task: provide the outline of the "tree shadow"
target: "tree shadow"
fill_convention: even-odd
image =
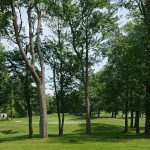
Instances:
[[[143,134],[138,134],[131,132],[124,134],[123,133],[123,127],[121,126],[117,126],[108,124],[100,123],[92,123],[92,134],[88,135],[85,134],[85,126],[84,124],[80,124],[80,128],[79,130],[75,130],[72,134],[66,134],[62,137],[59,137],[55,135],[50,135],[50,138],[56,138],[57,141],[60,142],[74,144],[78,143],[78,144],[86,142],[118,142],[116,143],[123,142],[127,142],[128,140],[141,139],[150,139],[150,136]]]
[[[11,130],[0,130],[0,133],[3,134],[7,135],[8,134],[14,134],[18,133],[18,132]]]
[[[150,136],[143,134],[138,134],[131,132],[127,133],[129,134],[124,134],[122,133],[123,129],[123,127],[109,124],[101,123],[92,123],[92,134],[88,135],[85,134],[85,124],[79,124],[79,129],[74,131],[73,132],[69,134],[65,134],[61,137],[55,134],[50,134],[48,139],[46,139],[50,142],[64,143],[73,144],[81,144],[87,142],[118,142],[116,143],[123,142],[127,142],[128,140],[137,139],[150,139]],[[0,138],[0,143],[11,141],[20,141],[29,139],[28,136],[29,135],[22,135],[20,136],[16,136]],[[40,138],[39,135],[34,135],[33,139],[38,139]]]
[[[28,137],[30,136],[28,135],[18,135],[20,136],[16,136],[6,137],[0,138],[0,143],[9,142],[18,141],[22,141],[30,139],[33,139]],[[36,134],[35,134],[33,138],[40,138],[40,136]]]

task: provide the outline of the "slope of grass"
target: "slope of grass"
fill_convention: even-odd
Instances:
[[[49,134],[50,134],[48,139],[40,139],[38,133],[38,121],[39,117],[34,116],[33,120],[34,134],[34,138],[30,139],[28,137],[28,126],[27,118],[17,118],[10,121],[0,121],[0,150],[49,150],[47,149],[54,150],[101,150],[150,150],[150,137],[142,134],[143,130],[144,119],[141,119],[141,134],[135,134],[134,129],[130,129],[129,134],[122,134],[124,121],[122,119],[102,118],[92,119],[92,135],[84,135],[85,127],[85,120],[79,117],[66,115],[65,120],[64,137],[57,137],[57,114],[49,115]]]

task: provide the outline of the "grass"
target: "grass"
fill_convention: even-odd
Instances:
[[[110,150],[150,150],[150,137],[142,134],[144,127],[143,128],[144,123],[144,119],[141,119],[140,124],[141,122],[141,134],[135,134],[134,129],[130,129],[128,134],[122,134],[124,121],[120,118],[116,119],[108,118],[98,118],[92,119],[92,135],[85,135],[85,120],[79,117],[66,115],[65,120],[64,137],[57,137],[57,115],[53,114],[48,116],[49,124],[49,134],[50,134],[48,139],[43,139],[39,138],[38,131],[38,122],[39,118],[35,115],[33,119],[34,134],[34,138],[30,139],[28,137],[28,126],[27,118],[17,118],[10,121],[0,121],[0,150],[49,150],[47,149],[54,150]]]

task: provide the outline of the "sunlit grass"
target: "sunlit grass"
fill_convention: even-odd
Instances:
[[[92,135],[85,135],[85,122],[84,117],[72,116],[66,115],[65,120],[64,133],[64,137],[57,137],[57,115],[53,114],[48,116],[49,126],[49,139],[43,139],[39,138],[38,123],[39,117],[34,115],[33,120],[34,138],[30,139],[28,137],[28,123],[27,118],[17,118],[10,121],[0,121],[0,150],[57,150],[150,150],[150,137],[143,135],[144,123],[144,119],[141,119],[140,123],[141,129],[141,134],[135,134],[135,129],[130,129],[128,134],[122,134],[124,122],[121,118],[116,119],[112,118],[98,118],[92,119]]]

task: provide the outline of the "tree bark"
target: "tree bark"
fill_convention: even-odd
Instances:
[[[26,71],[25,84],[24,89],[25,87],[24,91],[27,105],[28,117],[28,123],[29,133],[29,137],[30,139],[33,135],[32,120],[32,109],[31,98],[29,93],[30,91],[29,90],[28,75],[28,70],[26,66]]]
[[[98,109],[98,118],[100,118],[100,106]]]
[[[61,126],[61,122],[60,109],[60,103],[57,91],[56,78],[56,65],[54,61],[53,75],[53,79],[55,94],[56,101],[57,109],[58,123],[58,135],[60,135],[61,131],[60,130]]]
[[[134,113],[131,109],[131,116],[130,127],[133,128],[134,126],[133,127],[134,122],[133,124],[134,117]]]
[[[112,112],[111,118],[114,118],[114,112]]]
[[[40,84],[42,85],[38,85],[39,95],[40,110],[40,136],[43,138],[47,138],[48,136],[48,128],[47,115],[47,111],[45,99],[45,89],[44,85]]]
[[[149,97],[150,93],[150,85],[147,85],[146,88],[146,94],[147,94],[145,102],[145,113],[146,117],[145,122],[145,134],[150,134],[150,95]]]
[[[61,111],[62,115],[61,113],[61,119],[59,131],[59,135],[62,136],[63,135],[64,125],[64,85],[63,87],[64,79],[62,72],[61,73],[60,84],[61,84],[60,87],[61,85],[60,92],[60,97]],[[61,71],[62,71],[62,62],[61,64]]]
[[[124,127],[124,133],[127,133],[128,132],[128,89],[127,89],[127,91],[126,91],[126,98],[125,98],[125,127]],[[128,88],[128,87],[127,87]]]
[[[27,96],[26,98],[27,104],[28,115],[29,123],[28,121],[29,134],[29,138],[32,138],[33,137],[33,133],[32,120],[32,111],[31,98]]]
[[[11,121],[13,118],[13,90],[12,88],[11,95],[11,99],[10,106],[11,108],[10,107],[11,111]]]
[[[32,58],[32,62],[31,64],[26,54],[23,46],[23,42],[20,30],[20,25],[18,25],[19,20],[17,16],[16,9],[16,1],[11,0],[11,4],[12,18],[13,26],[15,34],[16,42],[19,48],[21,54],[31,74],[37,85],[38,89],[39,98],[40,110],[40,121],[39,126],[40,124],[40,134],[42,138],[47,138],[48,136],[48,132],[47,115],[47,111],[45,99],[45,69],[43,52],[41,50],[41,42],[40,38],[41,28],[41,22],[42,16],[41,11],[38,7],[37,5],[33,5],[33,7],[29,6],[28,13],[28,20],[29,28],[33,27],[31,25],[31,9],[33,9],[35,6],[37,13],[37,26],[36,41],[33,41],[36,43],[37,47],[37,53],[39,57],[40,69],[41,75],[38,75],[35,68],[35,54],[33,42],[32,40],[34,39],[33,37],[32,30],[29,29],[29,39],[30,49]]]
[[[84,87],[85,85],[85,95],[86,109],[86,134],[90,134],[91,132],[91,123],[90,108],[90,103],[88,95],[89,89],[89,49],[88,45],[89,47],[88,43],[89,45],[88,40],[88,35],[87,26],[86,29],[86,33],[85,31],[86,37],[86,50],[85,65],[85,80],[84,85],[85,83]]]
[[[139,118],[140,114],[139,111],[136,111],[135,121],[136,133],[140,133],[139,122]]]

